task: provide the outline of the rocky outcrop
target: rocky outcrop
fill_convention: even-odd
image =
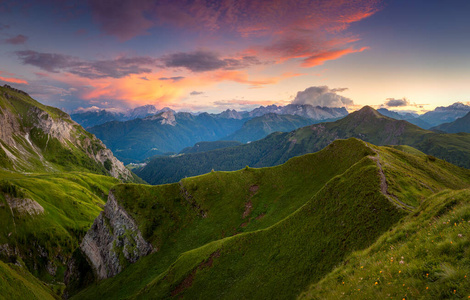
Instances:
[[[12,210],[16,210],[20,215],[30,214],[31,216],[43,214],[44,213],[44,209],[40,204],[35,201],[31,199],[25,198],[15,198],[8,195],[4,195],[6,200],[8,204]]]
[[[149,254],[152,250],[152,245],[145,241],[134,219],[127,213],[123,207],[119,205],[111,190],[104,210],[95,220],[91,228],[87,233],[82,242],[80,248],[91,264],[98,279],[103,279],[115,276],[129,263],[135,263],[139,258]]]
[[[173,111],[169,110],[167,111],[165,111],[159,114],[153,115],[145,118],[145,120],[150,120],[154,121],[155,120],[159,121],[161,125],[166,125],[175,126],[176,124],[176,119]]]

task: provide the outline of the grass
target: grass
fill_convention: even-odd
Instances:
[[[456,191],[447,190],[428,198],[416,212],[402,220],[392,231],[386,233],[368,249],[351,254],[344,263],[318,283],[313,285],[302,295],[301,299],[399,299],[457,299],[470,297],[470,262],[469,258],[470,250],[470,189]]]
[[[447,189],[460,189],[470,186],[470,171],[456,167],[438,159],[430,160],[428,156],[410,148],[405,152],[389,147],[376,147],[355,139],[336,141],[321,152],[293,158],[281,166],[260,169],[248,168],[233,172],[215,172],[182,180],[180,184],[153,186],[122,184],[114,188],[117,199],[136,220],[143,235],[159,250],[125,269],[121,274],[93,285],[77,295],[76,299],[151,298],[168,298],[173,296],[187,298],[294,298],[311,284],[319,281],[354,252],[370,246],[407,214],[393,203],[380,192],[379,166],[368,156],[378,156],[388,184],[388,191],[404,203],[416,207],[422,205],[429,196]]]
[[[26,175],[3,171],[0,174],[2,190],[0,194],[0,244],[7,244],[11,249],[17,247],[19,251],[18,255],[0,257],[5,261],[19,261],[24,264],[31,273],[44,281],[53,283],[63,281],[66,260],[78,246],[82,238],[102,209],[105,203],[109,189],[119,181],[114,178],[81,172],[69,173],[37,174]],[[6,197],[12,197],[32,199],[44,208],[44,214],[32,215],[15,210],[11,210],[6,201]],[[48,266],[56,269],[55,274],[51,274],[47,270]]]
[[[54,294],[54,291],[48,286],[33,276],[24,269],[13,264],[6,264],[0,260],[0,299],[10,300],[11,299],[36,299],[40,300],[53,299],[59,299],[59,296]]]

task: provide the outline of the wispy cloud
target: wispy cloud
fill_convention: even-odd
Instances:
[[[7,44],[17,45],[24,44],[28,39],[28,37],[21,34],[18,35],[4,40]]]
[[[152,69],[148,66],[155,66],[156,60],[150,57],[121,57],[111,60],[85,61],[73,56],[53,53],[46,53],[29,50],[24,51],[15,51],[16,54],[23,64],[33,65],[43,70],[56,73],[61,72],[68,72],[86,78],[94,79],[111,77],[112,78],[121,78],[133,74],[151,73]]]
[[[162,77],[158,78],[159,80],[164,81],[169,81],[167,80],[171,81],[176,82],[184,79],[186,77],[180,76],[177,76],[173,77]]]
[[[165,56],[161,59],[165,66],[168,67],[177,68],[182,67],[194,72],[201,72],[217,70],[219,69],[230,70],[245,68],[252,65],[257,65],[262,63],[254,56],[245,56],[239,59],[233,58],[222,58],[216,53],[209,51],[204,51],[201,50],[187,53],[182,52],[170,54]]]

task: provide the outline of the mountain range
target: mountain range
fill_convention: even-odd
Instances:
[[[457,134],[442,134],[420,128],[403,120],[397,120],[381,115],[378,111],[366,106],[360,110],[350,114],[344,118],[334,122],[316,124],[298,129],[288,133],[274,133],[263,139],[249,144],[201,153],[189,154],[176,157],[159,157],[152,160],[145,166],[134,171],[142,178],[153,185],[178,181],[186,176],[194,176],[216,170],[227,171],[240,169],[247,165],[253,167],[267,167],[283,163],[292,157],[321,150],[334,140],[354,137],[378,145],[409,145],[429,154],[463,167],[470,168],[470,134],[463,133]]]
[[[463,132],[470,133],[470,112],[464,116],[455,120],[455,121],[448,123],[444,123],[434,127],[430,129],[432,130],[439,131],[450,133],[456,133]]]
[[[457,102],[447,107],[438,107],[434,110],[426,113],[421,116],[420,115],[420,119],[428,123],[432,126],[437,126],[441,124],[455,121],[455,120],[464,116],[470,111],[470,106],[459,102]]]
[[[290,131],[303,126],[326,120],[332,117],[340,117],[346,115],[347,111],[343,108],[335,109],[324,107],[315,107],[308,105],[289,105],[284,107],[273,106],[261,107],[255,110],[253,114],[247,113],[241,114],[233,110],[227,110],[219,114],[200,113],[196,115],[182,112],[176,113],[170,110],[153,115],[124,122],[115,121],[92,127],[87,129],[102,140],[115,154],[121,160],[125,163],[138,162],[155,155],[161,155],[169,153],[177,153],[184,148],[192,146],[196,143],[203,141],[232,140],[243,142],[258,140],[275,131]],[[293,114],[284,115],[270,112],[274,110],[280,113],[286,111]]]

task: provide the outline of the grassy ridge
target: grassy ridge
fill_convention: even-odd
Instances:
[[[377,147],[355,139],[336,141],[320,152],[294,158],[279,166],[259,169],[247,168],[234,172],[214,172],[201,176],[185,179],[179,184],[152,186],[124,184],[114,187],[118,200],[135,219],[144,236],[160,250],[130,266],[114,278],[105,280],[79,293],[76,299],[152,297],[163,298],[173,296],[215,298],[270,298],[293,297],[305,289],[309,284],[319,280],[341,262],[349,252],[368,247],[406,213],[380,192],[381,188],[380,169],[376,161],[367,157],[377,157],[385,175],[389,193],[408,205],[417,207],[430,195],[445,189],[462,189],[470,184],[470,171],[462,169],[408,147],[399,146],[403,151],[390,147]]]
[[[286,219],[267,229],[235,236],[208,246],[183,254],[170,268],[142,290],[138,296],[144,298],[150,297],[163,299],[171,295],[191,299],[198,297],[208,299],[224,298],[233,299],[251,298],[286,299],[298,294],[311,282],[320,279],[331,270],[350,251],[363,248],[370,244],[382,233],[392,226],[404,213],[400,211],[383,196],[377,187],[379,183],[375,162],[365,157],[342,175],[335,177],[304,206]],[[210,254],[215,252],[218,256],[213,259],[212,266],[198,270],[197,266],[209,260]],[[187,278],[193,274],[192,284],[179,292],[179,287]]]
[[[252,231],[269,227],[290,215],[321,189],[328,180],[345,171],[362,158],[373,153],[363,142],[354,139],[347,141],[338,141],[322,151],[317,153],[295,158],[280,166],[260,169],[248,168],[234,172],[212,172],[208,174],[182,180],[181,184],[173,184],[158,186],[148,186],[129,184],[122,184],[114,187],[114,193],[118,200],[135,219],[144,235],[159,251],[142,259],[142,263],[132,265],[111,280],[105,280],[78,295],[80,299],[93,298],[97,296],[108,298],[130,296],[167,269],[176,258],[183,252],[200,247],[207,243],[239,233]],[[148,267],[149,262],[153,267]]]
[[[383,235],[376,243],[366,250],[355,252],[346,259],[347,263],[340,266],[318,283],[312,286],[302,295],[301,299],[390,299],[404,298],[409,299],[457,299],[470,297],[470,240],[469,236],[470,228],[470,189],[458,191],[444,191],[426,200],[418,211],[402,220],[393,230]]]
[[[109,190],[118,180],[114,178],[87,173],[62,173],[25,175],[1,171],[0,176],[0,244],[7,245],[11,249],[17,249],[19,253],[8,255],[4,253],[1,258],[5,261],[18,261],[24,264],[31,273],[39,278],[48,282],[63,281],[66,260],[78,246],[82,238],[102,209]],[[31,214],[10,208],[6,197],[32,200],[39,204],[44,209],[44,213],[36,214]]]

